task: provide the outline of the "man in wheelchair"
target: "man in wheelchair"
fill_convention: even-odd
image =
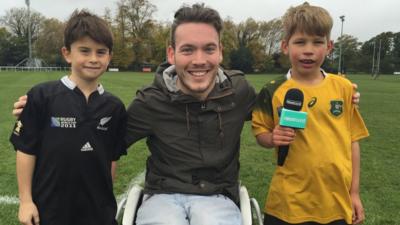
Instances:
[[[128,193],[121,198],[118,204],[118,209],[116,217],[118,221],[122,222],[122,225],[131,225],[135,224],[138,209],[144,200],[145,201],[149,196],[148,195],[144,196],[143,192],[143,188],[140,184],[135,184],[129,189]],[[241,213],[242,223],[244,225],[253,225],[251,224],[259,225],[263,225],[262,219],[262,215],[257,200],[249,197],[247,190],[245,186],[239,186],[239,193],[240,203],[239,205]]]
[[[147,138],[147,144],[151,154],[147,160],[144,190],[145,199],[138,210],[136,224],[195,225],[242,225],[241,214],[239,208],[239,184],[238,180],[240,136],[245,120],[250,119],[251,111],[255,98],[255,91],[245,79],[243,72],[224,70],[219,65],[222,61],[222,48],[220,40],[222,21],[217,11],[200,4],[195,4],[191,6],[183,6],[177,11],[172,25],[170,45],[167,51],[168,62],[161,64],[157,70],[153,84],[138,91],[136,97],[128,108],[127,141],[128,146],[143,138]]]

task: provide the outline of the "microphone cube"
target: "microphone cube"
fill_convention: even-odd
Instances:
[[[307,114],[306,112],[290,110],[288,109],[282,108],[279,124],[282,126],[294,128],[304,129],[306,125],[307,119]]]

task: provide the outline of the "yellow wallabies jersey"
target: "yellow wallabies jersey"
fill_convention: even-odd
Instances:
[[[296,136],[290,147],[284,166],[276,168],[270,186],[265,208],[265,212],[289,223],[299,223],[307,221],[312,221],[320,223],[325,223],[344,218],[349,225],[352,220],[352,210],[349,192],[351,186],[352,174],[351,143],[368,136],[368,131],[357,109],[352,103],[353,88],[350,81],[342,77],[324,73],[325,79],[319,84],[315,86],[304,86],[290,78],[290,71],[287,76],[270,82],[263,87],[259,94],[253,113],[252,129],[255,136],[265,132],[271,132],[279,122],[278,109],[282,106],[286,92],[292,88],[300,89],[304,94],[304,102],[301,110],[308,113],[306,129],[296,130]]]

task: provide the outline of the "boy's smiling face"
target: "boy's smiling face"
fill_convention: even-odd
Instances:
[[[111,54],[108,48],[103,44],[98,43],[89,37],[85,36],[71,44],[70,51],[65,47],[62,48],[62,53],[65,59],[71,66],[71,76],[88,82],[97,80],[106,70],[111,59]]]
[[[304,78],[306,77],[310,78],[314,76],[320,76],[320,68],[324,61],[326,56],[329,54],[332,49],[333,43],[330,41],[328,41],[326,36],[311,35],[297,31],[291,36],[289,40],[282,41],[281,47],[284,54],[288,56],[291,63],[292,70],[292,74],[294,77],[299,76]]]

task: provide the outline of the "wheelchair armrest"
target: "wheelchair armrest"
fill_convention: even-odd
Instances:
[[[118,202],[117,207],[117,211],[115,219],[116,219],[118,222],[121,217],[122,219],[122,214],[123,214],[127,199],[126,195],[125,197],[124,195]]]
[[[244,186],[240,186],[239,193],[240,203],[240,207],[242,218],[243,225],[262,225],[263,223],[263,216],[260,210],[259,204],[255,198],[250,198],[246,187]]]
[[[130,190],[128,194],[125,206],[125,209],[123,213],[122,224],[123,225],[130,225],[134,224],[136,213],[142,197],[143,195],[143,189],[142,187],[138,185],[134,185]]]
[[[243,225],[251,225],[252,223],[252,218],[251,209],[250,200],[247,189],[245,186],[240,186],[239,193],[240,203],[240,207],[242,218]]]

